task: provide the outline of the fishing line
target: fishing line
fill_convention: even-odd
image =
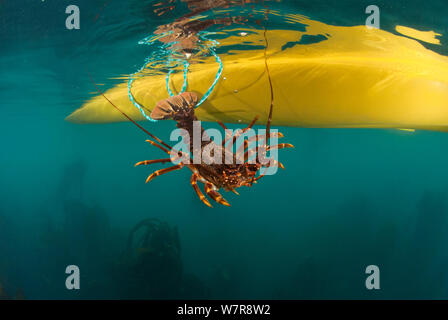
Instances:
[[[190,65],[188,61],[186,59],[184,62],[184,78],[183,85],[179,94],[181,94],[186,91],[187,85],[187,77],[189,65]],[[171,91],[169,83],[170,75],[172,74],[173,70],[174,69],[170,69],[166,77],[166,82],[167,90],[169,94],[171,97],[174,96],[173,92]]]
[[[157,122],[158,120],[153,119],[148,115],[145,112],[143,107],[137,102],[135,100],[131,91],[132,82],[134,81],[135,77],[135,75],[141,72],[150,63],[148,58],[145,59],[145,64],[136,72],[130,76],[128,83],[128,95],[130,100],[133,104],[141,113],[147,120],[153,122]]]
[[[200,101],[196,104],[195,109],[199,106],[210,96],[219,80],[222,74],[223,68],[223,64],[221,58],[215,53],[214,49],[219,43],[215,40],[207,39],[206,35],[213,33],[204,33],[200,32],[199,35],[201,38],[201,40],[210,41],[212,45],[208,48],[210,52],[215,58],[216,62],[219,64],[219,68],[212,84],[203,96]],[[189,61],[185,60],[184,65],[184,79],[183,86],[179,94],[182,94],[186,90],[188,83],[187,77],[189,65]],[[171,68],[166,77],[167,90],[170,96],[174,96],[173,92],[171,91],[169,83],[170,76],[173,72]]]
[[[214,56],[216,61],[219,65],[219,68],[216,75],[214,80],[211,86],[206,92],[196,106],[197,107],[201,105],[210,95],[213,91],[220,78],[222,74],[223,68],[223,64],[221,58],[216,53],[214,50],[214,46],[215,48],[219,43],[215,40],[211,40],[207,38],[203,33],[202,35],[201,35],[204,40],[211,41],[213,45],[209,48],[209,50],[213,56]]]
[[[202,97],[195,107],[196,108],[206,101],[209,96],[211,95],[219,80],[222,74],[223,70],[223,64],[221,59],[214,49],[219,43],[215,40],[209,39],[205,36],[213,33],[200,32],[199,35],[202,40],[208,41],[212,44],[208,48],[211,55],[215,57],[215,61],[219,64],[219,67],[214,80],[210,87]],[[131,102],[141,113],[147,120],[152,122],[156,122],[159,120],[152,119],[145,111],[146,108],[138,103],[135,99],[133,95],[131,90],[132,84],[135,79],[136,75],[145,70],[151,61],[149,57],[147,57],[144,64],[134,73],[130,77],[128,83],[128,95]],[[183,85],[179,94],[181,94],[185,92],[188,86],[188,74],[190,63],[186,60],[184,60]],[[167,74],[166,79],[166,83],[167,91],[170,96],[175,96],[170,87],[169,81],[172,73],[173,73],[173,69],[170,69]],[[161,36],[156,37],[152,37],[149,41],[149,37],[139,41],[139,44],[145,44],[151,43],[160,38]],[[167,66],[170,64],[171,60],[172,59],[168,59]]]

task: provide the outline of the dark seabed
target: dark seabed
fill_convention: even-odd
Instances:
[[[81,15],[81,30],[65,29],[66,8],[72,1],[0,1],[0,97],[2,150],[0,157],[0,296],[30,299],[181,299],[185,298],[276,299],[331,299],[448,298],[448,202],[448,134],[428,131],[407,132],[395,130],[279,128],[296,149],[281,150],[281,158],[287,169],[249,188],[240,188],[240,196],[226,193],[232,208],[216,205],[210,210],[198,200],[190,185],[190,173],[186,169],[163,176],[145,185],[146,171],[133,166],[136,161],[161,157],[161,152],[145,143],[146,136],[129,122],[102,124],[72,124],[63,119],[96,93],[87,75],[87,69],[107,88],[121,82],[115,78],[136,72],[152,48],[136,44],[162,24],[170,22],[188,12],[186,4],[178,0],[174,10],[160,16],[153,13],[153,1],[123,1],[77,0]],[[415,1],[376,1],[382,12],[381,28],[391,31],[396,24],[442,33],[442,46],[424,45],[441,54],[448,55],[448,21],[446,17],[448,6],[445,0]],[[265,2],[270,8],[284,12],[298,13],[328,24],[351,26],[364,24],[369,0]],[[381,290],[366,290],[367,265],[378,265],[381,271]],[[67,265],[77,265],[81,271],[81,290],[66,290]],[[174,123],[141,123],[157,136],[168,138]]]

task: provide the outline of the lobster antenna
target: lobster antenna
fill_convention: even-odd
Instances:
[[[268,114],[268,119],[266,127],[266,136],[265,143],[266,149],[268,144],[270,135],[270,129],[273,111],[274,101],[274,96],[272,82],[270,74],[269,67],[267,61],[267,51],[269,44],[267,37],[267,30],[266,26],[268,21],[268,18],[269,8],[265,5],[263,0],[263,5],[266,9],[265,14],[266,25],[263,26],[264,30],[264,34],[265,44],[266,42],[264,53],[265,67],[267,72],[270,88],[271,99],[269,115]]]
[[[154,139],[166,147],[171,151],[172,147],[164,142],[160,139],[145,129],[134,120],[125,113],[108,98],[106,97],[102,91],[94,81],[91,75],[88,70],[86,70],[89,77],[96,89],[111,105],[130,121],[141,130]]]
[[[262,4],[265,9],[265,19],[266,23],[263,25],[260,20],[255,21],[257,24],[263,27],[264,31],[263,36],[264,36],[265,44],[264,55],[265,67],[267,74],[269,82],[270,90],[271,101],[270,102],[270,108],[267,122],[266,127],[265,150],[265,155],[263,156],[266,156],[267,149],[269,141],[270,135],[270,129],[273,111],[274,101],[274,96],[272,82],[270,74],[269,67],[267,61],[267,51],[269,44],[267,37],[267,29],[266,27],[268,20],[269,7],[265,4],[263,0],[262,0]],[[257,158],[258,156],[258,149],[257,151]]]

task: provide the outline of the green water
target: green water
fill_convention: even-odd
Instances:
[[[81,29],[68,31],[65,27],[67,0],[0,2],[0,111],[2,151],[0,158],[0,281],[10,297],[20,288],[28,299],[131,298],[238,298],[271,299],[357,298],[366,299],[391,298],[448,298],[447,171],[448,139],[447,133],[423,132],[413,133],[383,130],[279,128],[296,148],[280,152],[286,169],[250,188],[240,189],[240,196],[225,194],[232,207],[216,206],[210,210],[198,200],[189,184],[190,175],[187,169],[165,175],[145,185],[147,170],[132,167],[136,161],[164,156],[145,142],[146,136],[129,123],[79,125],[65,122],[64,118],[91,97],[95,90],[87,75],[87,69],[107,88],[121,82],[117,77],[130,75],[139,68],[152,49],[136,43],[152,33],[158,25],[171,22],[189,11],[184,2],[177,1],[175,10],[163,16],[154,15],[152,1],[77,1],[81,14]],[[397,24],[448,34],[447,5],[443,0],[415,1],[380,1],[375,3],[381,9],[381,28],[392,32]],[[266,3],[272,10],[305,15],[328,24],[351,26],[365,24],[367,1],[284,1]],[[126,255],[128,234],[137,223],[146,218],[158,218],[177,230],[181,247],[173,251],[174,239],[166,234],[167,252],[176,256],[162,261],[140,258],[149,252],[135,250],[133,260]],[[73,264],[79,266],[81,273],[81,290],[67,290],[65,268]],[[381,269],[381,290],[367,290],[365,268],[375,264]],[[158,136],[168,138],[174,123],[162,122],[142,124]],[[441,36],[442,46],[424,44],[427,48],[448,55],[447,36]],[[271,28],[285,27],[284,21],[279,16],[268,23]],[[232,13],[244,10],[237,6]]]

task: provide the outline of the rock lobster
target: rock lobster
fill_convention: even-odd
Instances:
[[[170,167],[158,170],[148,176],[146,183],[158,176],[187,166],[192,171],[191,184],[201,201],[211,208],[210,203],[197,185],[197,181],[203,182],[205,193],[215,201],[223,205],[230,206],[229,204],[218,191],[221,187],[226,191],[231,191],[237,194],[236,189],[243,186],[251,186],[264,175],[255,176],[262,167],[275,165],[283,168],[283,165],[274,159],[270,159],[269,164],[264,153],[274,147],[279,149],[293,147],[291,144],[284,143],[273,146],[268,146],[266,141],[264,148],[258,148],[254,161],[248,161],[255,151],[250,147],[250,140],[259,142],[267,136],[271,137],[284,137],[281,133],[274,132],[256,136],[243,141],[244,154],[235,153],[225,145],[231,141],[231,148],[238,138],[255,124],[258,118],[257,116],[246,128],[237,132],[233,137],[226,138],[220,146],[210,139],[206,139],[196,146],[190,138],[189,145],[190,154],[204,154],[204,149],[213,150],[211,153],[217,154],[221,161],[214,162],[209,158],[201,159],[200,163],[191,163],[190,159],[180,152],[159,144],[151,140],[147,141],[172,156],[169,158],[140,161],[136,166],[170,162],[182,157],[187,160]],[[197,119],[194,112],[198,98],[196,94],[191,92],[186,92],[179,95],[160,101],[151,113],[151,118],[158,120],[172,119],[177,122],[177,127],[186,130],[189,137],[194,137],[193,124]],[[221,122],[217,122],[226,130],[228,128]],[[201,136],[207,135],[201,127]],[[259,155],[259,151],[264,154]],[[231,159],[230,163],[226,159]]]
[[[244,161],[235,161],[238,155],[224,147],[231,139],[233,144],[239,136],[253,127],[258,118],[257,116],[246,128],[236,133],[232,139],[227,138],[223,141],[221,146],[215,146],[214,150],[222,150],[222,157],[232,157],[232,163],[206,163],[203,158],[200,163],[180,161],[178,164],[156,171],[148,176],[146,183],[160,175],[186,167],[192,170],[191,185],[201,201],[208,206],[213,207],[198,186],[197,181],[203,182],[205,194],[218,203],[227,206],[231,206],[218,191],[222,189],[238,194],[236,189],[243,186],[251,186],[265,174],[256,175],[262,167],[277,166],[283,169],[285,167],[279,162],[272,159],[266,164],[265,153],[274,148],[280,149],[294,147],[290,144],[283,143],[272,146],[268,145],[269,139],[275,136],[279,138],[284,137],[280,132],[270,132],[270,125],[272,113],[272,107],[268,118],[265,135],[257,135],[244,141]],[[193,124],[197,119],[194,112],[198,98],[196,94],[191,92],[185,92],[179,95],[160,101],[152,111],[151,117],[158,120],[171,119],[176,120],[178,128],[184,129],[192,136]],[[150,144],[162,150],[171,157],[141,161],[134,166],[173,162],[180,159],[191,159],[190,156],[180,151],[175,150],[169,145],[145,129],[125,113],[108,98],[104,94],[94,82],[100,94],[116,109],[135,125],[153,139],[145,140]],[[263,148],[257,148],[257,155],[254,161],[247,161],[254,150],[249,147],[249,140],[256,141],[263,139],[265,143]],[[201,142],[200,147],[201,151],[215,141],[209,141]],[[190,153],[194,154],[198,151],[194,149],[193,142],[190,142]],[[227,129],[223,122],[218,122],[223,128]],[[201,126],[201,134],[204,131]],[[260,149],[263,154],[259,155]]]
[[[240,154],[229,150],[226,145],[230,140],[232,147],[238,137],[252,128],[257,121],[257,117],[244,129],[232,137],[224,139],[221,146],[217,145],[210,139],[203,141],[197,146],[191,140],[189,144],[189,154],[202,154],[203,150],[212,146],[210,149],[221,154],[221,160],[232,158],[231,164],[226,161],[212,162],[201,159],[200,163],[191,162],[191,157],[180,151],[175,150],[170,146],[152,134],[137,123],[106,97],[91,78],[93,83],[100,94],[115,108],[129,120],[152,138],[146,141],[162,150],[171,157],[141,161],[134,166],[173,162],[180,159],[185,159],[172,166],[154,172],[148,176],[146,183],[160,175],[186,167],[192,170],[191,185],[201,201],[208,206],[213,207],[198,186],[197,181],[203,182],[205,193],[216,202],[226,206],[231,206],[219,192],[220,188],[238,194],[236,189],[243,186],[251,186],[264,176],[264,173],[256,176],[262,167],[277,166],[284,169],[283,165],[273,158],[266,164],[266,152],[274,148],[280,149],[294,147],[290,144],[283,143],[272,146],[269,145],[269,139],[273,137],[280,138],[284,136],[280,133],[270,132],[270,128],[273,110],[274,96],[272,83],[267,62],[266,50],[268,46],[268,41],[266,35],[266,28],[264,28],[264,37],[266,42],[265,53],[265,65],[269,81],[271,98],[270,109],[264,135],[256,135],[254,141],[259,142],[262,138],[264,142],[264,148],[257,148],[255,161],[249,161],[250,157],[254,152],[250,145],[248,140],[244,140],[242,160]],[[158,102],[151,114],[151,118],[157,120],[171,119],[177,121],[177,127],[186,131],[190,137],[194,136],[193,125],[198,120],[194,112],[198,99],[197,93],[185,92]],[[223,123],[218,121],[219,125],[226,130],[227,128]],[[204,129],[200,126],[201,137],[204,133]]]

